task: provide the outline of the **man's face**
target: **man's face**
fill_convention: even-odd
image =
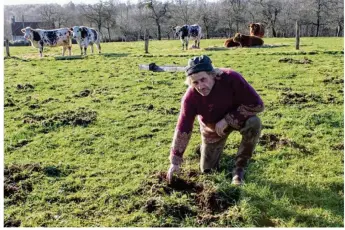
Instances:
[[[204,71],[201,71],[201,72],[196,73],[189,76],[191,79],[191,86],[197,90],[202,96],[208,96],[211,91],[214,85],[215,81],[214,77],[213,76],[208,74]]]

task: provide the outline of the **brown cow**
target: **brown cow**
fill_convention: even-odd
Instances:
[[[250,35],[253,36],[264,37],[264,33],[265,31],[264,26],[260,23],[253,23],[249,25],[250,31]]]
[[[242,47],[260,46],[264,44],[264,41],[259,37],[255,36],[251,36],[245,35],[238,33],[236,33],[233,40],[236,42],[240,43],[241,47]]]
[[[233,38],[231,38],[227,39],[224,43],[224,47],[228,47],[226,48],[240,46],[240,44],[236,42],[233,41]]]

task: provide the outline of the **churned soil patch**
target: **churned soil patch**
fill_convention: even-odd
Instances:
[[[298,149],[302,152],[307,154],[311,152],[304,146],[288,139],[287,138],[283,138],[278,135],[270,133],[266,133],[261,136],[259,140],[259,144],[262,145],[266,146],[269,150],[273,150],[278,148],[281,147],[287,146]]]

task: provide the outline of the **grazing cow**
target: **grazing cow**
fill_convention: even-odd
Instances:
[[[195,47],[200,48],[200,42],[202,34],[202,30],[200,26],[196,24],[192,25],[189,25],[177,26],[173,28],[174,32],[175,32],[176,36],[180,38],[182,45],[182,50],[184,50],[184,46],[185,47],[187,51],[188,47],[189,39],[193,39],[195,42]]]
[[[24,38],[31,41],[33,47],[38,48],[40,53],[40,57],[42,57],[43,49],[44,46],[49,46],[53,47],[57,46],[61,46],[63,47],[62,54],[63,57],[67,48],[69,52],[69,56],[71,56],[71,52],[72,40],[71,33],[68,28],[63,28],[51,30],[35,29],[30,28],[32,27],[25,27],[27,28],[21,30],[24,34]]]
[[[228,47],[226,48],[240,46],[240,43],[234,42],[234,40],[233,39],[235,38],[230,38],[228,39],[224,42],[224,47]]]
[[[253,36],[257,36],[261,38],[264,37],[264,31],[265,33],[264,26],[260,23],[253,23],[249,25],[250,31],[250,35]]]
[[[100,38],[99,34],[95,29],[83,26],[75,26],[69,29],[73,32],[73,38],[76,39],[80,47],[81,53],[82,56],[83,54],[83,47],[84,49],[84,53],[86,56],[86,53],[88,45],[92,46],[91,47],[91,51],[93,54],[93,44],[97,44],[96,45],[98,49],[99,53],[101,53]]]
[[[234,40],[234,42],[240,43],[240,46],[243,47],[260,46],[264,44],[264,41],[260,38],[256,36],[251,36],[245,35],[238,33],[236,33],[233,40]]]

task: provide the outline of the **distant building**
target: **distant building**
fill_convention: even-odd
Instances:
[[[21,30],[22,29],[28,27],[30,27],[34,29],[40,28],[41,29],[53,29],[55,28],[54,23],[42,22],[24,22],[24,20],[21,22],[17,22],[16,23],[15,18],[14,15],[11,19],[11,23],[12,39],[14,41],[25,41],[24,36],[24,35]]]

